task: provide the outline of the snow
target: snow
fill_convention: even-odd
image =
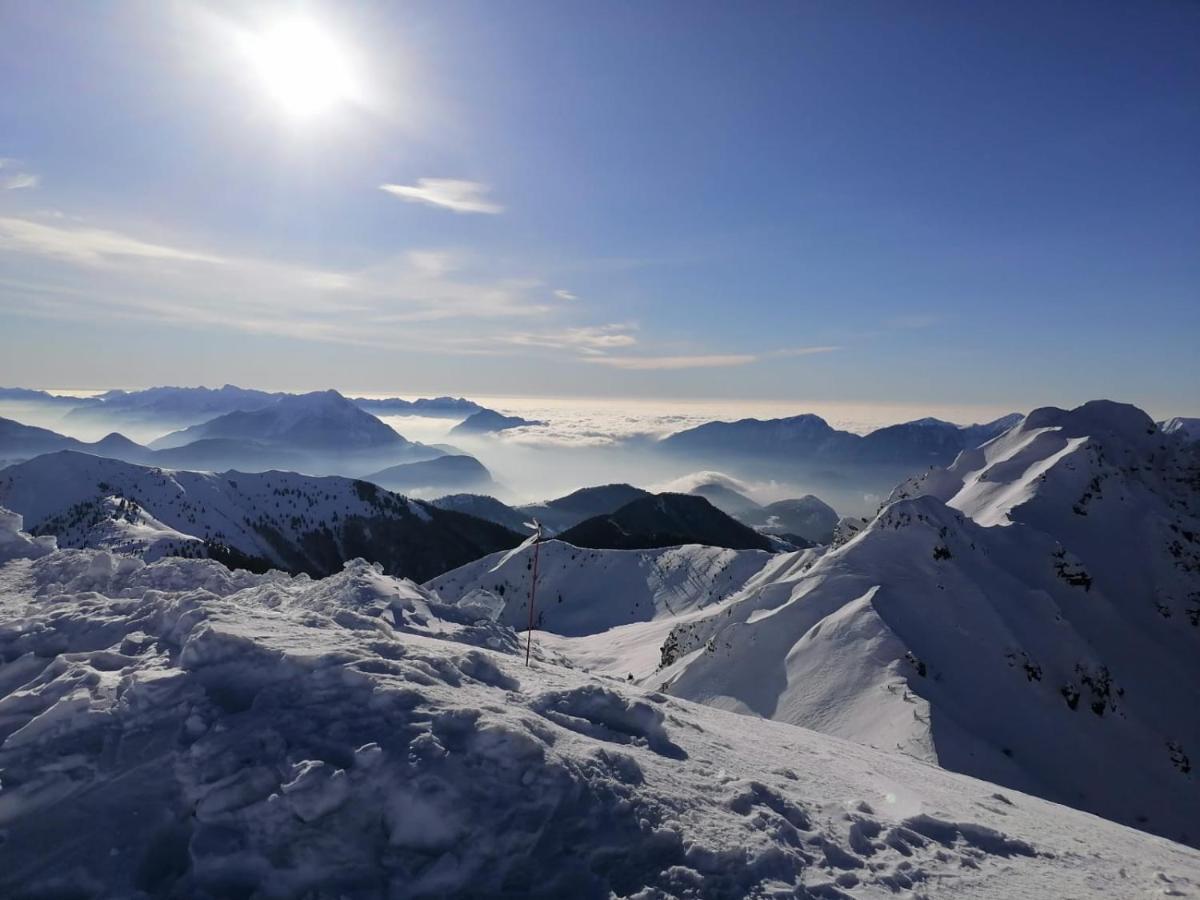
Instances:
[[[556,540],[543,541],[539,547],[538,606],[543,613],[542,628],[564,635],[592,634],[622,624],[674,616],[715,603],[738,589],[772,557],[767,551],[742,551],[697,545],[643,550],[596,550],[581,548]],[[505,562],[499,569],[492,571],[505,554],[496,553],[432,579],[425,585],[450,603],[479,586],[509,599],[503,621],[518,628],[525,623],[531,574],[530,555],[528,551]]]
[[[1191,442],[1200,441],[1200,417],[1174,417],[1160,423],[1160,429],[1167,434],[1178,435]]]
[[[876,518],[853,532],[842,526],[834,548],[820,556],[777,562],[715,610],[674,627],[669,638],[671,664],[641,680],[682,697],[735,711],[810,727],[1040,795],[1187,843],[1200,843],[1200,786],[1192,769],[1200,738],[1200,485],[1195,457],[1135,408],[1100,401],[1072,410],[1039,409],[1003,435],[898,489]]]
[[[386,576],[360,560],[326,580],[230,571],[210,560],[119,561],[103,550],[57,550],[20,534],[17,517],[0,513],[0,547],[9,548],[0,576],[0,893],[7,896],[188,897],[782,897],[1108,897],[1200,895],[1200,855],[1194,850],[1020,793],[790,725],[738,716],[537,659],[529,669],[521,665],[515,632],[499,624],[472,621],[422,587]]]
[[[339,477],[313,477],[290,472],[218,473],[151,468],[69,451],[41,456],[0,473],[0,504],[21,512],[30,528],[57,535],[61,546],[106,548],[116,553],[154,559],[166,555],[207,556],[215,544],[282,569],[326,574],[331,557],[347,559],[346,544],[358,540],[358,553],[377,552],[376,560],[390,560],[383,539],[372,540],[368,527],[379,522],[416,535],[424,531],[445,536],[458,533],[454,522],[444,523],[441,512],[421,502],[385,492],[370,484]],[[471,558],[469,549],[458,548],[449,559],[444,569]],[[506,544],[489,534],[484,550]],[[424,578],[440,569],[426,566],[421,572]],[[434,563],[432,550],[424,554],[425,563]],[[349,524],[362,520],[361,534]]]

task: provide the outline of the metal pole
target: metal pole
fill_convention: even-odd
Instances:
[[[534,544],[532,568],[532,578],[530,587],[529,610],[529,620],[527,634],[526,666],[530,666],[531,643],[534,624],[534,613],[535,593],[538,569],[538,559],[540,543],[540,526],[538,532],[538,539]]]

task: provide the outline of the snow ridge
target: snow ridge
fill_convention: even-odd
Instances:
[[[670,634],[666,668],[649,679],[678,696],[851,738],[1054,799],[1176,840],[1200,844],[1194,810],[1200,807],[1200,787],[1192,768],[1200,750],[1200,565],[1200,458],[1133,407],[1101,401],[1072,410],[1037,409],[1008,432],[897,489],[875,519],[819,558],[776,565],[777,577],[757,578],[716,613],[679,624]]]

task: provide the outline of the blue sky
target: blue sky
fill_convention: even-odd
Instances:
[[[1140,403],[1157,413],[1200,413],[1200,7],[1192,3],[683,3],[483,2],[316,4],[187,3],[40,4],[0,3],[0,383],[73,388],[232,381],[255,386],[419,393],[560,394],[923,403],[1070,404],[1101,395]],[[320,41],[298,71],[279,61],[298,29]],[[321,109],[296,110],[319,94]]]

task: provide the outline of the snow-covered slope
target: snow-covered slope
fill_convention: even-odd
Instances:
[[[154,556],[177,551],[187,555],[210,555],[234,565],[263,569],[268,566],[319,575],[337,571],[345,560],[358,556],[381,562],[389,572],[425,579],[496,550],[515,545],[518,536],[500,526],[393,494],[370,483],[337,477],[310,477],[288,472],[216,473],[156,469],[70,452],[46,455],[0,472],[0,504],[22,513],[33,530],[56,535],[63,546],[107,548],[124,553]]]
[[[1194,417],[1174,417],[1159,423],[1159,427],[1165,433],[1179,436],[1188,441],[1200,441],[1200,418]]]
[[[482,897],[1072,897],[1197,896],[1200,855],[1190,849],[986,783],[787,725],[746,719],[548,664],[520,665],[515,633],[485,620],[474,622],[411,583],[394,580],[359,562],[323,581],[229,571],[209,560],[169,560],[147,566],[94,551],[47,551],[14,531],[14,519],[0,514],[0,548],[25,542],[39,558],[10,560],[0,573],[0,895],[15,897]]]
[[[586,550],[555,540],[542,542],[539,552],[538,623],[541,629],[568,636],[593,634],[620,625],[677,616],[714,604],[737,590],[769,561],[771,554],[757,550],[736,550],[696,545],[646,550]],[[434,578],[425,585],[451,603],[480,588],[489,591],[507,600],[501,621],[518,629],[526,627],[532,556],[528,552],[514,557],[492,572],[504,554],[496,553]]]
[[[661,666],[662,648],[672,629],[733,595],[773,559],[767,552],[693,545],[646,550],[586,550],[558,541],[546,541],[540,545],[537,595],[535,599],[537,641],[580,667],[603,674],[641,679],[653,674]],[[531,555],[528,551],[509,560],[493,572],[503,555],[497,553],[442,575],[425,584],[446,600],[461,603],[466,597],[482,598],[503,609],[499,620],[521,631],[528,627],[531,573]]]
[[[1191,760],[1200,761],[1200,490],[1198,456],[1160,431],[1134,407],[1098,401],[1071,411],[1041,408],[979,450],[965,451],[949,470],[937,470],[902,487],[874,520],[829,553],[756,581],[715,615],[682,625],[672,635],[677,659],[652,681],[668,683],[671,694],[809,727],[907,754],[1034,793],[1181,841],[1200,843],[1200,787]]]

